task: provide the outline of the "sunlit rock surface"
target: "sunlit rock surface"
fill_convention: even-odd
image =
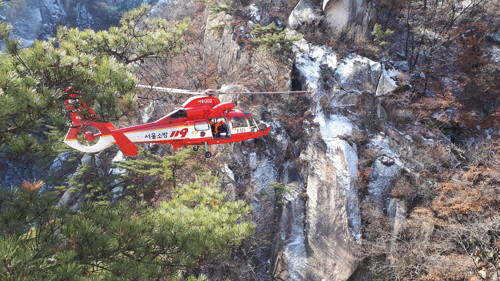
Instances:
[[[317,13],[317,7],[309,0],[300,0],[295,8],[290,15],[288,21],[289,28],[297,28],[305,24],[311,24],[315,22],[319,21],[320,17]]]
[[[12,25],[12,31],[10,36],[13,38],[22,39],[22,46],[26,47],[32,44],[36,39],[45,40],[51,37],[55,37],[57,26],[61,25],[83,29],[88,28],[99,30],[107,29],[113,25],[118,25],[118,21],[122,13],[135,8],[144,3],[156,4],[157,0],[115,0],[95,1],[73,0],[19,0],[21,1],[4,2],[6,5],[0,8],[0,15],[4,20]]]
[[[325,12],[326,20],[334,32],[334,36],[339,36],[342,32],[346,32],[353,36],[357,34],[357,33],[362,34],[366,33],[370,22],[376,18],[376,12],[369,0],[323,0],[322,5],[323,12]]]

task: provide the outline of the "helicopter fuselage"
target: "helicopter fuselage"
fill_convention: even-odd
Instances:
[[[182,107],[154,122],[117,129],[110,123],[80,120],[79,116],[73,116],[73,127],[69,130],[64,142],[74,148],[83,152],[95,153],[103,150],[115,144],[119,145],[125,155],[130,156],[136,155],[137,149],[133,143],[146,143],[171,144],[175,148],[189,145],[194,146],[221,144],[243,141],[260,137],[268,134],[270,130],[269,126],[263,123],[257,123],[250,112],[239,110],[234,110],[234,103],[220,103],[218,98],[210,96],[199,96],[191,98],[184,103]],[[86,142],[100,139],[94,144],[86,146],[79,141],[78,135],[84,129],[84,138]],[[94,127],[98,129],[98,133],[85,132],[85,127]]]

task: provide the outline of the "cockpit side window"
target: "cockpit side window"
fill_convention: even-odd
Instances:
[[[187,116],[187,111],[184,109],[180,109],[170,115],[171,118],[186,118]]]
[[[248,124],[245,118],[241,117],[237,117],[235,118],[231,118],[232,128],[235,128],[248,127]]]
[[[207,131],[211,128],[210,127],[207,121],[197,121],[199,122],[194,122],[194,127],[196,131]]]

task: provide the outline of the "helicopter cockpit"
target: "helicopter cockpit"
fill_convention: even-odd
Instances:
[[[259,121],[253,117],[251,113],[246,111],[235,110],[229,112],[231,132],[233,133],[237,133],[254,132],[263,131],[267,129],[267,125],[264,123]]]

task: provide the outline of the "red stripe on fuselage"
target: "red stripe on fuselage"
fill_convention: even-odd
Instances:
[[[230,137],[218,137],[212,138],[212,137],[192,139],[179,139],[173,140],[153,141],[147,143],[170,144],[193,145],[203,145],[206,141],[208,145],[224,144],[243,141],[260,137],[268,134],[270,130],[269,126],[265,131],[251,132],[242,133],[234,134]]]

